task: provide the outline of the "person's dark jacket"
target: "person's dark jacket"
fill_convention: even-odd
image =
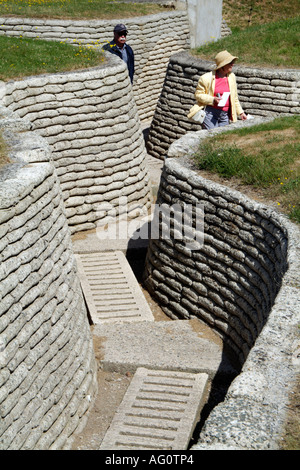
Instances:
[[[131,82],[132,83],[133,83],[134,69],[134,53],[131,47],[127,44],[125,45],[128,59],[127,63],[128,71]],[[122,59],[122,55],[120,51],[113,40],[109,43],[105,44],[103,47],[103,49],[112,53],[116,55]]]

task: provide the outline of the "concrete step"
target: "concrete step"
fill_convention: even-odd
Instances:
[[[157,371],[144,368],[138,368],[106,434],[99,450],[136,450],[140,449],[163,450],[186,450],[206,399],[208,384],[208,374],[193,374],[184,372],[164,371]]]
[[[196,373],[204,372],[208,374],[212,381],[216,373],[228,377],[236,376],[236,369],[230,359],[225,353],[221,339],[196,319],[191,320],[179,320],[136,323],[108,324],[96,325],[93,329],[94,338],[98,338],[99,350],[95,352],[101,357],[100,366],[104,371],[117,372],[122,374],[133,373],[140,367],[158,370],[169,370]]]
[[[83,292],[89,311],[93,324],[112,322],[131,322],[154,321],[154,317],[126,258],[123,252],[119,251],[109,252],[98,252],[75,254],[77,262],[79,276]]]

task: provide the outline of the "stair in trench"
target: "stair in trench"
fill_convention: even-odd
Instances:
[[[208,386],[208,375],[202,373],[194,374],[183,372],[149,370],[144,368],[138,368],[125,395],[101,444],[100,450],[187,450],[195,426],[199,418],[204,402]]]
[[[186,450],[206,399],[210,375],[202,371],[193,372],[184,370],[185,366],[181,370],[169,368],[165,369],[161,364],[151,364],[150,368],[139,366],[139,357],[133,360],[134,375],[121,403],[100,445],[99,450],[144,450],[148,449],[159,450]],[[114,328],[134,324],[138,327],[141,334],[145,325],[155,324],[153,315],[140,287],[122,250],[128,241],[124,240],[116,240],[113,245],[107,240],[102,241],[100,248],[98,235],[89,234],[86,239],[76,241],[75,254],[81,286],[92,321],[96,328],[107,326],[112,329],[108,336],[112,340],[116,332]],[[152,179],[157,180],[161,172],[162,162],[154,168],[151,161]],[[118,359],[109,357],[110,370],[120,367]],[[147,240],[135,241],[137,246],[147,246]],[[164,337],[157,337],[158,342],[164,342]],[[151,354],[151,348],[144,353]],[[159,349],[154,342],[153,348]],[[175,362],[179,362],[177,356]]]
[[[122,251],[100,252],[75,254],[77,262],[78,272],[83,292],[93,324],[111,322],[154,321],[154,317],[126,258]]]
[[[104,354],[103,370],[117,371],[122,365],[122,360],[126,361],[125,368],[129,366],[127,355],[122,353],[122,346],[118,342],[123,337],[131,353],[131,362],[133,377],[125,395],[104,437],[99,449],[156,450],[183,450],[187,449],[206,397],[210,373],[186,370],[186,357],[182,362],[178,357],[178,347],[174,344],[175,357],[170,353],[167,360],[160,362],[159,344],[162,343],[169,348],[165,332],[161,336],[161,332],[166,327],[172,343],[172,333],[177,337],[180,329],[183,343],[188,336],[188,345],[194,340],[190,336],[190,325],[186,325],[189,334],[176,322],[155,322],[150,308],[123,252],[116,250],[75,253],[82,288],[92,321],[95,326],[94,334],[106,337],[107,350]],[[131,330],[136,325],[132,332],[139,344],[144,343],[144,354],[154,356],[153,349],[159,351],[149,367],[140,367],[140,361],[144,358],[130,338]],[[115,357],[118,348],[123,358]],[[167,351],[162,351],[165,360]],[[174,371],[168,360],[174,365]],[[173,325],[176,330],[169,330]],[[150,341],[145,337],[149,334]],[[214,350],[213,356],[217,357]]]

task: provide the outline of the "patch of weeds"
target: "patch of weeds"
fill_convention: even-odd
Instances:
[[[225,132],[217,136],[211,137],[202,142],[194,157],[195,164],[198,169],[209,171],[227,179],[236,178],[241,184],[249,185],[264,191],[267,198],[274,200],[278,207],[289,215],[292,220],[300,223],[300,200],[299,181],[300,151],[299,132],[300,118],[295,116],[291,118],[279,118],[269,123],[233,131]]]
[[[79,43],[69,44],[63,42],[49,41],[19,37],[0,37],[1,60],[0,65],[0,79],[6,81],[12,79],[21,78],[25,76],[36,75],[46,73],[55,73],[59,71],[67,71],[84,68],[94,67],[103,64],[105,58],[100,46],[97,42],[95,44],[83,46]]]
[[[0,132],[0,168],[9,163],[10,163],[10,160],[8,156],[7,155],[7,147],[2,135],[1,130]]]

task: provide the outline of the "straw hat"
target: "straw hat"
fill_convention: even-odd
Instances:
[[[233,56],[226,50],[220,52],[216,55],[215,60],[216,63],[215,68],[216,70],[230,63],[234,60],[238,59],[238,57],[234,56]]]

